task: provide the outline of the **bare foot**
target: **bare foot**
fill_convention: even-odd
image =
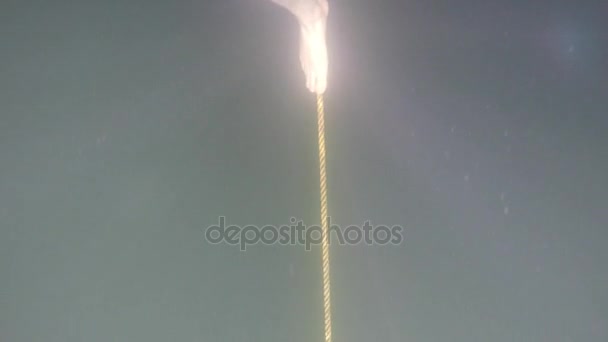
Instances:
[[[326,26],[329,9],[327,0],[271,0],[282,6],[291,12],[297,19],[300,25],[300,62],[306,78],[306,86],[311,92],[319,94],[324,93],[327,87],[328,63],[328,58],[326,42]]]

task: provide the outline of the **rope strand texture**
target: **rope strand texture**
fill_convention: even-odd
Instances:
[[[324,108],[324,103],[322,94],[317,94],[318,133],[319,161],[320,171],[320,193],[321,215],[322,237],[322,271],[323,293],[324,325],[324,332],[325,342],[332,342],[331,303],[330,289],[329,236],[327,200],[326,165],[325,137]]]

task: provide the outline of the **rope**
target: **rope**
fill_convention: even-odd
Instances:
[[[318,129],[318,139],[320,170],[320,193],[321,215],[322,237],[322,270],[323,292],[324,324],[325,342],[332,342],[332,337],[331,309],[330,296],[330,275],[329,252],[329,234],[328,219],[327,198],[325,148],[325,140],[324,107],[324,103],[322,94],[317,94],[317,101]]]

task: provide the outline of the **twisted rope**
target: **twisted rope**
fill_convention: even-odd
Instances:
[[[322,94],[317,94],[318,133],[319,161],[320,169],[320,193],[321,215],[322,237],[322,271],[323,293],[324,323],[324,330],[325,342],[332,342],[332,337],[331,308],[330,285],[329,243],[328,211],[327,206],[327,189],[326,182],[325,139],[324,133],[325,129],[324,116],[324,103]]]

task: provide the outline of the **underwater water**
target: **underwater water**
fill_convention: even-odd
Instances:
[[[306,89],[298,58],[298,24],[269,1],[107,1],[8,2],[0,12],[0,275],[0,341],[323,341],[321,254],[316,244],[308,251],[301,243],[250,243],[244,252],[235,244],[208,242],[205,230],[224,217],[227,225],[291,225],[291,217],[312,226],[319,223],[319,184],[315,98]],[[607,30],[598,5],[558,1],[549,6],[535,0],[520,4],[486,0],[443,4],[424,1],[332,1],[328,24],[329,74],[325,101],[329,214],[340,230],[365,223],[403,227],[399,244],[331,243],[333,341],[608,341],[607,194],[608,155],[606,82]]]

